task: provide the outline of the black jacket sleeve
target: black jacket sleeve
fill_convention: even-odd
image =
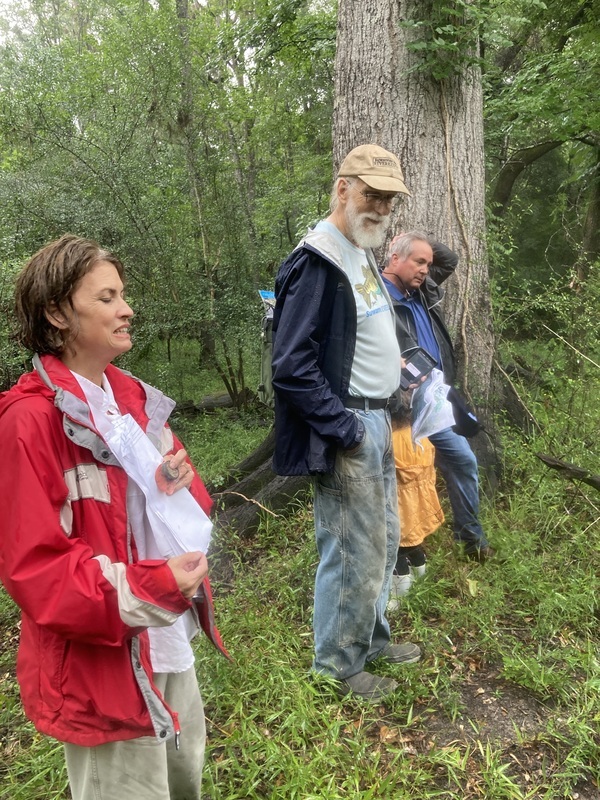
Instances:
[[[429,276],[435,284],[440,285],[453,274],[458,264],[459,258],[457,254],[445,245],[439,242],[432,243],[433,255],[433,261]]]
[[[343,448],[349,448],[356,444],[360,434],[360,427],[355,416],[345,408],[341,400],[334,392],[321,367],[320,355],[324,342],[326,319],[330,312],[327,308],[326,291],[326,272],[320,264],[321,259],[308,252],[297,254],[288,267],[278,278],[276,289],[277,300],[274,317],[273,334],[273,386],[276,393],[292,407],[297,415],[301,418],[321,436],[334,442]]]

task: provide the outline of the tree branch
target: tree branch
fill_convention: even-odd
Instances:
[[[534,454],[544,463],[549,467],[558,471],[565,479],[578,480],[600,491],[600,475],[591,474],[589,470],[563,461],[542,453]]]
[[[512,193],[515,182],[526,167],[547,153],[563,144],[563,141],[548,141],[524,148],[515,152],[503,166],[498,173],[492,194],[492,208],[495,216],[500,217],[504,214]]]

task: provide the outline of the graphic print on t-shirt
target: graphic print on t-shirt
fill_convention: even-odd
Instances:
[[[362,268],[364,282],[355,284],[354,287],[366,303],[369,309],[371,309],[376,300],[377,296],[382,294],[381,289],[372,271],[368,265],[364,265]]]

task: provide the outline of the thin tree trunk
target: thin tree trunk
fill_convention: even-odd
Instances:
[[[585,280],[589,272],[589,264],[600,257],[600,148],[596,148],[596,165],[591,178],[591,186],[590,195],[583,228],[583,236],[582,249],[584,253],[584,258],[578,265],[580,277]]]
[[[491,198],[492,212],[499,217],[503,216],[513,192],[514,185],[517,179],[526,168],[544,155],[560,146],[564,142],[558,141],[548,141],[524,148],[511,155],[501,168],[495,180]]]

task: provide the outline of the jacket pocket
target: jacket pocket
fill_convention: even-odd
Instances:
[[[70,642],[41,627],[39,640],[40,644],[39,651],[39,675],[40,683],[39,690],[41,703],[53,712],[60,710],[64,702],[62,686],[65,660]]]

